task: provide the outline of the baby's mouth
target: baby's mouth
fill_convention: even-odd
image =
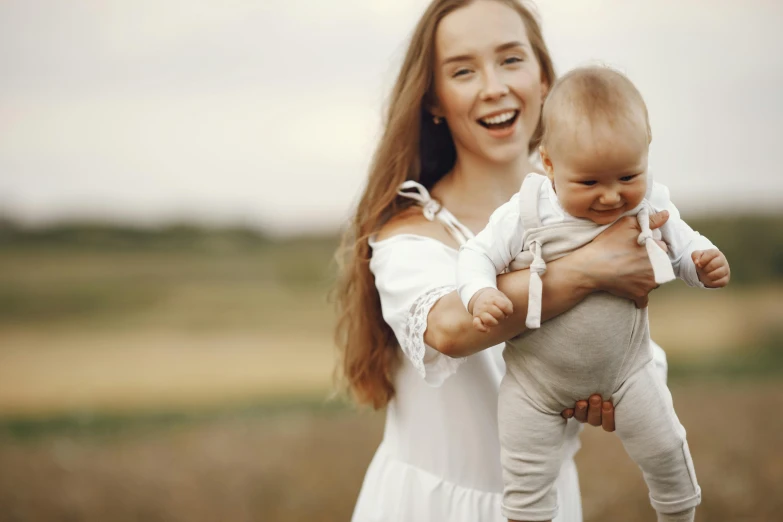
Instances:
[[[617,211],[622,209],[624,205],[620,205],[620,206],[612,208],[604,209],[595,209],[594,207],[593,211],[600,214],[609,214]]]
[[[479,119],[477,123],[488,129],[503,129],[511,127],[516,121],[519,114],[519,110],[511,110],[493,116]]]

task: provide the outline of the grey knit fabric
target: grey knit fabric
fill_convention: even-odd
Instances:
[[[647,310],[636,308],[633,302],[605,293],[594,293],[572,309],[509,341],[504,352],[507,370],[500,387],[499,424],[504,482],[503,514],[514,520],[550,520],[557,514],[557,493],[554,485],[561,462],[567,424],[559,412],[597,392],[615,404],[616,432],[631,458],[640,466],[650,491],[651,504],[661,514],[692,512],[701,497],[683,427],[675,414],[670,392],[654,368],[650,346]],[[537,200],[540,184],[525,182],[522,188],[521,206],[527,240],[538,241],[545,262],[560,257],[592,240],[598,228],[579,223],[564,223],[542,227],[538,217]],[[515,268],[533,262],[531,258],[511,266]]]

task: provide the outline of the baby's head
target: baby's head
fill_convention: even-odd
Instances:
[[[610,224],[623,213],[637,206],[644,198],[647,186],[647,158],[651,134],[646,106],[639,92],[624,75],[605,67],[583,67],[569,72],[555,83],[545,102],[542,115],[544,133],[540,148],[543,165],[547,174],[553,183],[560,203],[567,212],[576,217],[589,219],[599,224]]]

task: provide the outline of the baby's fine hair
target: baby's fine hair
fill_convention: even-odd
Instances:
[[[615,129],[618,125],[634,128],[644,124],[644,128],[638,130],[646,132],[649,143],[652,137],[646,105],[639,91],[625,75],[606,66],[588,66],[577,68],[568,72],[555,82],[545,101],[542,114],[543,133],[542,142],[543,147],[551,148],[555,140],[564,136],[563,131],[577,133],[584,123],[591,128],[603,124]]]

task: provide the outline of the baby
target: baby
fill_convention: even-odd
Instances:
[[[604,67],[586,67],[569,72],[554,85],[544,105],[542,117],[545,130],[539,153],[547,176],[530,173],[523,183],[520,192],[493,214],[487,227],[460,249],[458,265],[458,292],[480,331],[487,331],[513,312],[510,300],[496,288],[496,276],[506,270],[531,269],[527,323],[529,330],[508,342],[504,353],[507,369],[501,385],[498,410],[504,480],[503,513],[512,520],[550,520],[557,515],[557,493],[554,486],[560,466],[566,423],[559,412],[595,392],[614,401],[617,423],[616,432],[632,459],[642,468],[659,521],[692,521],[701,497],[683,428],[674,412],[670,392],[653,366],[646,309],[637,309],[632,301],[601,292],[593,293],[576,307],[540,325],[542,280],[547,262],[563,256],[589,242],[619,218],[636,215],[642,230],[638,241],[646,246],[658,284],[679,277],[692,286],[715,288],[726,286],[730,278],[727,258],[708,240],[683,223],[664,186],[653,182],[646,168],[651,134],[646,106],[639,92],[624,75]],[[660,231],[669,255],[655,242],[649,226],[649,213],[667,209],[671,217]]]

